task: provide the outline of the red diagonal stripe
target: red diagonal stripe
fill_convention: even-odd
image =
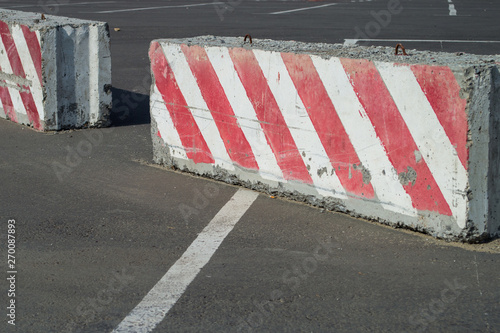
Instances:
[[[206,53],[205,49],[199,46],[193,46],[189,47],[183,44],[181,48],[200,89],[203,97],[210,111],[219,131],[229,156],[233,161],[246,168],[257,170],[259,169],[250,145],[239,125],[233,110],[220,83],[216,73]]]
[[[18,52],[17,48],[8,26],[4,21],[0,21],[0,32],[3,44],[4,44],[14,75],[24,78],[26,77]],[[41,130],[41,126],[37,108],[36,107],[33,97],[30,91],[30,87],[22,87],[24,91],[19,92],[26,110],[29,121],[33,124],[34,128]]]
[[[457,154],[466,170],[467,168],[468,154],[467,143],[468,125],[466,111],[466,100],[460,97],[459,93],[461,89],[452,71],[448,67],[438,66],[412,65],[411,68],[416,78],[432,107],[452,144],[456,147]]]
[[[0,97],[5,114],[7,115],[9,119],[15,122],[18,122],[17,118],[9,90],[6,86],[0,86]],[[2,71],[1,67],[0,66],[0,71]]]
[[[312,180],[290,132],[259,65],[252,51],[246,50],[239,48],[229,50],[233,63],[240,79],[255,110],[269,144],[276,157],[277,162],[283,173],[284,178],[290,180],[299,180],[306,183],[313,184]]]
[[[306,109],[318,135],[342,185],[348,193],[368,198],[374,198],[374,191],[372,185],[363,183],[363,176],[361,172],[354,169],[353,165],[361,164],[357,154],[352,145],[339,117],[317,72],[311,59],[308,55],[299,55],[283,53],[282,58],[287,68],[289,74]]]
[[[424,155],[417,161],[416,152],[418,148],[411,135],[409,130],[375,66],[372,62],[365,60],[341,59],[342,64],[361,103],[372,123],[378,136],[384,145],[390,161],[398,173],[408,172],[410,166],[417,173],[415,183],[408,183],[403,186],[412,199],[413,206],[419,210],[435,211],[451,217],[452,213],[425,161]]]
[[[156,42],[152,44],[149,54],[151,61],[152,70],[154,74],[155,83],[165,102],[175,127],[179,135],[188,157],[196,163],[213,163],[215,162],[209,149],[197,125],[193,116],[189,110],[183,95],[179,88],[171,68],[163,52],[161,45]]]
[[[42,75],[42,69],[41,48],[35,31],[30,31],[29,27],[22,25],[22,29],[28,48],[38,76],[41,85],[43,86]]]

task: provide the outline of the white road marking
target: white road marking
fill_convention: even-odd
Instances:
[[[282,11],[269,13],[269,15],[277,15],[284,14],[301,11],[309,10],[314,9],[331,6],[338,4],[336,3],[331,3],[329,4],[321,5],[317,6],[302,8],[295,9],[291,10]]]
[[[410,68],[405,66],[401,66],[388,63],[377,62],[376,66],[411,134],[419,150],[422,154],[455,218],[459,227],[464,228],[466,224],[466,218],[467,202],[465,198],[467,183],[467,173],[458,156],[456,151],[439,121],[427,98]]]
[[[209,261],[222,242],[257,198],[259,193],[240,188],[198,236],[182,256],[168,271],[145,297],[118,326],[113,333],[129,332],[142,333],[151,332],[164,318],[168,312],[174,305],[201,270]]]
[[[434,40],[414,39],[344,39],[344,46],[353,46],[360,42],[418,42],[441,43],[494,43],[500,43],[500,41],[486,41],[464,40]]]
[[[457,12],[453,3],[452,4],[452,0],[448,0],[449,6],[449,16],[457,16]]]
[[[157,9],[176,8],[180,8],[195,7],[199,6],[216,5],[225,4],[222,2],[213,2],[209,3],[204,3],[185,5],[176,5],[166,6],[150,7],[134,8],[118,10],[103,11],[95,12],[94,13],[104,14],[109,13],[127,12],[138,11],[152,10]]]

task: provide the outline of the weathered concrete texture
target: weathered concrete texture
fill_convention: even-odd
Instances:
[[[233,38],[198,37],[184,40],[160,40],[152,42],[150,52],[152,65],[151,118],[155,162],[211,178],[384,223],[413,229],[451,240],[479,241],[499,234],[499,139],[497,130],[500,117],[498,66],[494,62],[496,58],[470,55],[445,55],[426,52],[410,57],[393,56],[388,48],[341,48],[335,45],[269,41],[256,41],[251,45]],[[446,63],[436,64],[435,59],[447,59]]]
[[[1,39],[0,44],[0,97],[2,101],[0,116],[22,124],[31,126],[38,130],[45,131],[79,128],[108,126],[111,107],[111,65],[109,28],[106,23],[46,15],[1,9],[0,16]]]

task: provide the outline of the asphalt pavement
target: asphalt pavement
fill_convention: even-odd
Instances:
[[[360,45],[394,45],[400,41],[408,49],[485,54],[500,54],[499,2],[478,0],[366,1],[151,1],[25,0],[21,1],[0,1],[0,7],[109,22],[111,31],[114,105],[113,128],[43,133],[0,119],[0,234],[4,276],[0,307],[4,312],[0,332],[110,332],[117,328],[183,257],[240,189],[220,183],[152,165],[148,99],[150,79],[147,49],[154,38],[185,37],[210,34],[319,42],[344,43],[348,40]],[[259,193],[211,255],[152,332],[465,332],[500,332],[500,239],[484,244],[450,244],[418,233],[390,227]],[[9,281],[7,262],[9,221],[16,221],[16,282]],[[9,324],[9,291],[15,285],[15,326]]]

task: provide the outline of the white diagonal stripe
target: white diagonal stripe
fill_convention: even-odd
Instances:
[[[6,78],[6,83],[8,88],[9,94],[10,94],[14,109],[17,114],[22,114],[27,115],[26,109],[20,95],[20,88],[14,88],[11,86],[18,86],[15,82],[10,81]],[[5,46],[0,37],[0,60],[1,72],[8,74],[14,75],[7,52]]]
[[[338,198],[347,199],[346,193],[339,180],[310,118],[297,92],[293,82],[283,61],[280,53],[258,50],[254,50],[254,54],[266,78],[269,87],[278,105],[290,132],[293,138],[305,165],[308,166],[309,173],[318,192],[324,196],[332,196]]]
[[[435,179],[459,226],[464,229],[466,223],[466,202],[467,172],[460,160],[456,151],[445,132],[436,115],[410,68],[403,66],[377,62],[376,66],[381,76],[392,96],[417,146]]]
[[[153,331],[179,299],[189,285],[196,277],[201,270],[209,261],[225,238],[231,231],[257,198],[258,193],[244,189],[239,189],[230,200],[208,224],[184,253],[150,291],[143,299],[118,326],[112,333],[130,332],[139,333],[145,333]]]
[[[163,141],[167,144],[171,157],[188,160],[187,154],[177,131],[176,130],[170,114],[160,93],[155,84],[150,99],[152,117],[153,117],[157,124],[157,127]],[[156,136],[156,133],[152,134]]]
[[[287,182],[284,178],[275,156],[268,143],[255,111],[240,80],[232,62],[228,49],[219,47],[205,47],[206,51],[210,61],[216,73],[220,83],[231,106],[239,124],[244,134],[252,149],[254,156],[259,167],[259,174],[265,179],[283,182]]]
[[[228,154],[218,129],[210,111],[201,93],[196,80],[191,71],[188,63],[179,45],[173,44],[162,45],[166,57],[171,67],[180,90],[185,98],[187,105],[193,116],[210,150],[215,161],[215,165],[231,171],[234,170],[234,166]]]
[[[382,206],[388,210],[407,215],[416,216],[416,210],[412,205],[411,197],[406,192],[399,180],[397,172],[389,160],[383,144],[378,137],[370,120],[352,87],[339,59],[338,58],[324,59],[318,56],[311,56],[318,73],[348,135],[363,165],[369,172],[371,176],[371,183]]]
[[[42,88],[42,84],[40,80],[30,52],[23,32],[21,26],[17,25],[11,25],[11,33],[19,55],[26,77],[31,83],[30,90],[34,100],[40,120],[44,120],[43,93]]]

